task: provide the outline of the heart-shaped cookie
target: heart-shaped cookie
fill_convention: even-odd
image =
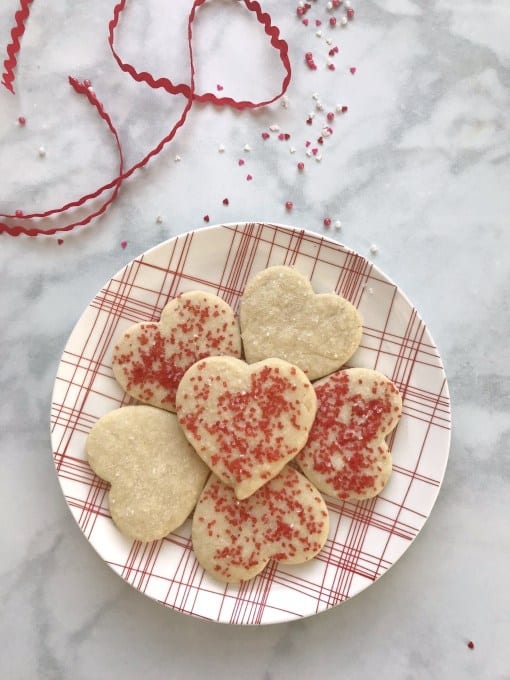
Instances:
[[[278,475],[247,499],[239,501],[231,488],[222,483],[215,475],[211,476],[201,495],[194,513],[192,527],[192,539],[194,551],[200,565],[209,573],[224,582],[233,583],[249,580],[262,571],[270,559],[287,564],[299,564],[312,559],[323,547],[327,539],[329,527],[329,517],[325,501],[317,490],[305,477],[291,467],[287,466]]]
[[[115,377],[124,390],[138,401],[175,412],[175,397],[178,385],[186,370],[199,359],[213,355],[228,355],[240,357],[242,351],[240,333],[234,313],[230,306],[218,297],[207,292],[194,291],[181,294],[164,307],[159,323],[138,323],[128,329],[115,346],[112,361],[112,367]]]
[[[398,423],[402,410],[402,398],[397,388],[387,377],[376,371],[362,368],[349,368],[334,373],[314,384],[318,402],[316,417],[307,444],[295,460],[308,479],[322,492],[343,500],[364,500],[375,496],[381,492],[390,477],[392,466],[391,454],[385,439]]]
[[[249,281],[242,296],[240,306],[240,325],[246,362],[251,363],[270,357],[279,357],[301,368],[312,381],[339,369],[353,355],[360,343],[362,332],[361,318],[353,305],[343,298],[335,294],[315,294],[309,280],[299,272],[287,266],[274,266],[262,271]]]
[[[111,485],[109,493],[109,506],[112,518],[118,529],[129,538],[146,542],[162,538],[181,525],[193,510],[210,472],[208,468],[196,454],[185,438],[174,414],[149,406],[139,405],[120,408],[106,414],[95,423],[87,437],[87,452],[89,463],[96,474]]]
[[[306,442],[315,415],[316,397],[312,385],[301,370],[279,359],[271,359],[251,365],[231,357],[211,357],[195,363],[183,376],[177,392],[177,416],[186,436],[199,455],[225,484],[232,486],[238,499],[246,498],[279,473],[286,463],[296,456]]]

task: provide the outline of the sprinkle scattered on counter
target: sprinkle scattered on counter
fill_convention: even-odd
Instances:
[[[224,198],[222,202],[224,204],[222,205],[228,206],[229,204],[229,200],[228,198]]]
[[[285,204],[286,209],[289,211],[291,211],[293,209],[293,205],[292,201],[287,201]]]
[[[124,249],[127,247],[128,243],[126,240],[124,240],[120,242],[121,248]]]
[[[46,155],[46,149],[42,146],[40,146],[38,150],[38,153],[39,157],[44,158]]]
[[[467,647],[471,650],[473,650],[475,647],[475,645],[473,641],[471,640],[467,643]]]
[[[57,239],[57,243],[60,247],[64,242],[64,240],[62,238],[59,238]]]
[[[379,251],[379,249],[377,245],[373,244],[370,247],[370,253],[374,255],[378,253]]]
[[[210,218],[208,214],[206,214],[205,216],[204,214],[203,221],[207,223],[210,221]]]
[[[160,215],[159,214],[156,218],[156,223],[161,224],[163,221],[163,217]]]
[[[331,223],[332,221],[330,217],[325,217],[323,221],[324,226],[327,227],[331,226]]]
[[[26,118],[22,116],[21,115],[18,119],[18,124],[21,126],[25,126],[26,124]]]
[[[246,179],[247,181],[251,181],[253,178],[254,177],[250,174],[247,174]]]

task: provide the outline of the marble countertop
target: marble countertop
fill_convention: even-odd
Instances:
[[[288,43],[293,75],[285,98],[259,109],[240,111],[195,102],[178,134],[147,167],[126,180],[108,212],[87,226],[45,237],[0,235],[2,384],[1,453],[0,677],[7,679],[163,678],[238,677],[253,679],[328,677],[393,679],[464,678],[495,680],[510,678],[510,620],[508,500],[510,496],[508,447],[510,396],[509,308],[510,254],[510,7],[499,1],[352,0],[355,17],[347,26],[329,24],[330,16],[344,17],[345,7],[328,9],[325,0],[315,0],[302,18],[296,15],[297,2],[262,2]],[[164,608],[132,589],[102,562],[78,529],[61,494],[50,452],[49,413],[52,387],[62,349],[78,317],[106,280],[134,257],[171,236],[204,226],[208,224],[256,220],[288,224],[333,237],[374,261],[412,299],[438,344],[449,380],[453,414],[452,446],[445,479],[431,517],[410,549],[380,580],[355,598],[316,617],[272,626],[246,627],[207,623]],[[107,45],[107,27],[114,5],[103,1],[53,3],[33,1],[14,82],[16,94],[0,91],[0,213],[47,211],[96,189],[117,175],[118,158],[111,134],[90,105],[69,86],[68,75],[88,80],[118,128],[127,168],[135,164],[166,135],[182,112],[186,99],[135,82],[118,68]],[[197,90],[259,101],[278,94],[283,73],[279,60],[242,2],[214,0],[203,7],[194,30]],[[133,2],[129,1],[116,34],[119,53],[139,69],[184,82],[189,81],[185,29],[190,0]],[[3,0],[0,9],[0,60],[4,58],[17,1]],[[304,53],[312,53],[318,69],[306,66]],[[317,142],[324,124],[334,131]]]

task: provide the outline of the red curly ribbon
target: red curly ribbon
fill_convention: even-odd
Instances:
[[[15,24],[11,31],[11,41],[7,47],[7,57],[4,61],[4,71],[1,82],[10,92],[14,94],[13,82],[15,77],[14,73],[17,63],[17,55],[21,46],[21,38],[25,31],[25,24],[29,16],[30,6],[33,0],[20,0],[20,8],[15,14]]]
[[[170,142],[184,124],[194,101],[221,106],[227,106],[240,110],[265,106],[277,100],[286,92],[291,78],[291,68],[288,52],[288,45],[280,36],[279,29],[272,25],[270,15],[264,12],[257,0],[243,0],[248,10],[254,13],[270,39],[271,45],[278,51],[285,73],[280,92],[271,98],[260,102],[240,101],[227,97],[219,97],[212,93],[196,94],[195,89],[195,73],[192,42],[192,27],[197,11],[208,0],[195,0],[189,13],[187,27],[187,38],[190,66],[190,77],[189,84],[182,83],[174,84],[169,78],[160,78],[156,80],[149,72],[139,72],[130,64],[123,61],[114,48],[115,31],[120,20],[121,13],[125,8],[127,0],[120,0],[114,7],[113,16],[109,24],[108,40],[112,53],[120,68],[138,82],[144,82],[154,89],[162,88],[170,94],[182,94],[186,99],[186,103],[178,120],[163,139],[140,160],[128,169],[124,170],[122,147],[117,131],[110,117],[90,86],[71,77],[68,80],[77,93],[85,95],[108,127],[115,140],[119,157],[119,173],[114,179],[90,193],[83,196],[60,207],[43,212],[36,212],[22,215],[0,214],[0,218],[28,222],[32,220],[52,217],[83,206],[111,191],[110,195],[99,205],[90,209],[84,217],[64,225],[44,229],[32,226],[28,227],[21,224],[8,224],[0,221],[0,233],[7,233],[13,236],[23,234],[27,236],[52,235],[58,232],[69,231],[76,227],[88,224],[95,218],[104,213],[116,198],[123,182],[138,169],[144,166]],[[16,25],[11,32],[12,41],[7,48],[8,58],[4,61],[5,72],[3,76],[2,84],[13,93],[14,72],[16,64],[16,56],[20,49],[20,38],[25,29],[25,22],[29,15],[28,6],[33,0],[21,0],[20,5],[21,9],[15,14]]]

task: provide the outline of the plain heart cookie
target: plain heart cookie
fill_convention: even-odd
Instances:
[[[316,412],[316,396],[310,381],[300,369],[280,359],[270,359],[251,365],[230,357],[211,357],[195,363],[183,376],[177,392],[177,416],[186,436],[199,455],[222,481],[233,488],[237,497],[242,500],[254,493],[257,489],[279,473],[286,463],[296,456],[306,442]]]
[[[249,580],[262,571],[270,559],[287,564],[298,564],[308,561],[318,554],[326,542],[329,528],[329,517],[325,501],[317,490],[305,477],[291,467],[287,466],[277,476],[245,500],[238,500],[233,491],[214,475],[211,476],[201,495],[194,513],[192,527],[192,541],[195,554],[200,565],[209,573],[224,582],[233,583]]]
[[[124,390],[138,401],[175,412],[175,397],[178,385],[186,370],[199,359],[213,355],[228,355],[240,357],[242,350],[239,328],[233,311],[228,304],[215,295],[199,291],[192,291],[180,295],[164,307],[159,323],[138,323],[129,328],[116,344],[113,352],[112,367],[115,378]]]
[[[342,500],[362,500],[374,497],[381,492],[391,475],[392,459],[386,438],[397,426],[402,410],[402,398],[396,386],[384,375],[376,371],[363,368],[349,368],[335,373],[314,384],[318,402],[317,413],[307,444],[295,460],[304,474],[322,492]]]
[[[315,294],[310,281],[298,271],[286,266],[273,266],[262,271],[248,282],[240,301],[240,324],[246,362],[251,363],[270,357],[279,357],[301,368],[312,381],[329,374],[338,369],[353,355],[360,343],[362,332],[362,321],[355,307],[345,299],[335,294]]]
[[[183,523],[193,510],[209,474],[209,469],[196,454],[185,438],[174,414],[149,406],[139,405],[120,408],[110,412],[99,419],[92,428],[87,439],[87,452],[89,464],[97,475],[111,484],[109,492],[109,506],[113,522],[122,533],[131,539],[146,542],[163,538]]]

